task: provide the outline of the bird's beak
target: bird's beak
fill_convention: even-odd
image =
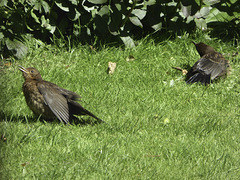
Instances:
[[[197,43],[196,44],[193,40],[192,42],[195,46]]]
[[[28,73],[26,69],[26,68],[23,67],[19,65],[20,68],[18,68],[19,70],[25,73]]]

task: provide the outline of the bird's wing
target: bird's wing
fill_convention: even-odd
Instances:
[[[49,85],[50,83],[52,87],[66,98],[68,99],[75,100],[80,100],[81,97],[77,94],[74,92],[58,87],[56,84],[50,82],[44,81],[47,82]]]
[[[69,109],[67,99],[54,88],[48,85],[44,85],[43,83],[38,83],[37,86],[39,91],[43,96],[46,104],[61,122],[63,122],[68,123],[70,118]]]
[[[68,99],[75,100],[73,101],[80,100],[81,96],[71,91],[61,88],[58,87],[59,92]]]
[[[197,82],[201,82],[201,83],[206,85],[209,84],[210,84],[210,75],[208,75],[197,72],[197,73],[194,74],[189,77],[186,81],[187,84],[191,84]]]
[[[225,71],[226,71],[226,64],[224,62],[218,61],[218,62],[211,58],[212,57],[207,57],[203,56],[195,65],[195,69],[194,71],[202,72],[203,74],[210,75],[211,79],[212,80],[219,76],[220,75]]]

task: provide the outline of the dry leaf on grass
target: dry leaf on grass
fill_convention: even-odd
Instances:
[[[109,74],[113,74],[116,68],[116,63],[112,62],[108,62],[108,72]]]

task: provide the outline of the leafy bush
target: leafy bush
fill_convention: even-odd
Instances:
[[[81,1],[77,0],[22,0],[18,1],[10,0],[2,0],[0,3],[0,42],[1,54],[5,55],[6,50],[10,50],[19,59],[27,53],[27,48],[24,44],[23,38],[25,34],[31,34],[35,37],[45,41],[51,41],[53,37],[63,38],[67,37],[76,39],[81,42],[89,42],[97,36],[100,40],[109,39],[118,39],[124,43],[126,47],[134,47],[133,35],[143,35],[148,33],[163,32],[173,32],[192,31],[197,27],[204,30],[217,27],[217,33],[226,34],[227,29],[225,24],[230,25],[231,31],[227,31],[233,33],[234,36],[238,38],[240,15],[240,7],[237,0],[174,0],[148,0],[143,1],[139,0],[85,0]]]

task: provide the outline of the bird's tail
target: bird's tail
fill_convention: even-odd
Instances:
[[[104,121],[93,114],[81,106],[81,105],[74,101],[70,101],[72,102],[69,102],[69,106],[70,104],[69,108],[71,112],[72,115],[88,115],[94,118],[99,122],[97,123],[105,123],[105,121]]]
[[[97,117],[93,114],[87,110],[83,108],[86,115],[88,115],[94,118],[99,122],[97,123],[104,123],[106,122],[101,119]]]

